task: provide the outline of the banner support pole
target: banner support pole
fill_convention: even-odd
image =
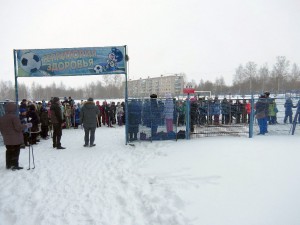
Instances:
[[[17,53],[16,55],[16,50],[13,50],[14,60],[14,66],[15,82],[15,100],[18,107],[18,97],[19,99],[18,92],[18,87],[17,72],[17,64],[16,59]]]

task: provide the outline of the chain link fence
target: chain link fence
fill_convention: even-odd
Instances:
[[[192,139],[205,137],[218,136],[231,136],[252,137],[260,133],[255,107],[259,98],[218,98],[193,98],[181,100],[164,98],[154,99],[128,99],[128,136],[127,138],[128,142],[141,141],[170,140],[174,140],[188,138]],[[291,131],[294,117],[297,105],[300,98],[296,97],[288,98],[283,96],[281,97],[275,97],[266,99],[267,103],[266,109],[267,113],[267,129],[268,135],[291,135]],[[296,126],[295,133],[300,133],[300,127]],[[287,101],[292,101],[291,105],[287,106]],[[287,112],[289,107],[292,112]]]

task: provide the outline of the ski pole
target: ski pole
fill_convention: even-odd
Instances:
[[[32,154],[32,158],[33,168],[31,169],[35,169],[35,163],[34,156],[33,147],[31,145]]]
[[[33,153],[32,138],[31,131],[29,128],[29,166],[27,170],[34,169],[35,169],[34,153]],[[31,169],[31,154],[32,156],[32,160],[33,166]]]

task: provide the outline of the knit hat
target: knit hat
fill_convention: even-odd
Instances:
[[[92,103],[93,99],[94,98],[89,97],[88,100],[89,101],[91,101]]]
[[[157,95],[156,94],[152,94],[151,93],[150,98],[152,98],[156,99],[157,97]]]

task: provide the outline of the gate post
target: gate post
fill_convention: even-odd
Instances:
[[[249,131],[249,138],[252,138],[253,136],[253,132],[254,116],[254,98],[252,93],[251,98],[251,111],[250,116]]]
[[[187,96],[186,107],[186,139],[190,139],[190,95],[188,92]]]

